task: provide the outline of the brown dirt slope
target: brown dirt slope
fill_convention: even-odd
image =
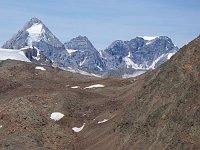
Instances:
[[[144,83],[142,89],[138,92],[137,96],[133,97],[131,103],[126,110],[119,125],[120,132],[122,132],[121,145],[121,149],[142,149],[157,150],[164,149],[168,150],[175,149],[185,150],[192,149],[200,149],[200,78],[200,37],[198,37],[186,46],[185,46],[169,61],[157,69],[145,75]]]
[[[115,131],[117,123],[116,123],[122,113],[123,108],[127,105],[132,96],[133,93],[138,91],[140,83],[140,79],[137,80],[133,79],[126,80],[118,79],[108,79],[90,77],[63,71],[57,69],[46,67],[46,71],[38,70],[35,69],[36,65],[19,61],[8,60],[0,62],[0,145],[0,149],[5,150],[9,149],[10,150],[58,150],[109,149],[117,149],[119,142],[119,137]],[[51,120],[50,115],[54,112],[60,112],[65,115],[61,120],[57,121]],[[84,89],[86,87],[95,84],[102,84],[106,86],[104,88]],[[81,127],[85,122],[85,126],[81,132],[76,133],[71,129],[74,127]],[[135,87],[131,94],[126,92],[130,88]],[[107,122],[100,124],[97,123],[105,119],[109,119]],[[75,86],[81,86],[78,88],[70,88]]]

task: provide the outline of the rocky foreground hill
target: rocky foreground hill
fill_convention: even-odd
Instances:
[[[7,150],[58,150],[81,150],[85,149],[90,150],[109,150],[114,149],[118,150],[143,149],[157,150],[164,149],[178,149],[182,150],[195,149],[199,149],[200,145],[200,103],[199,99],[200,91],[200,71],[199,67],[200,53],[200,36],[185,46],[166,63],[162,65],[158,68],[135,78],[124,79],[106,78],[96,78],[72,73],[49,67],[39,67],[31,63],[9,60],[0,61],[0,149]],[[60,114],[52,117],[53,113]]]

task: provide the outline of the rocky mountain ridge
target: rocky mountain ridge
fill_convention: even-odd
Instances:
[[[63,44],[59,41],[57,37],[53,35],[49,29],[44,25],[42,21],[36,18],[32,18],[22,29],[2,46],[2,48],[11,49],[23,49],[27,57],[34,63],[52,66],[62,68],[66,70],[72,70],[83,71],[96,74],[103,76],[119,76],[121,77],[125,74],[135,74],[139,70],[147,70],[154,69],[161,64],[165,62],[174,54],[179,50],[173,43],[171,39],[165,36],[155,37],[137,37],[129,41],[123,41],[119,40],[114,42],[104,50],[99,52],[85,36],[79,36]]]

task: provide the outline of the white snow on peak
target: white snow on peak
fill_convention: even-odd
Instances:
[[[45,71],[46,69],[45,68],[40,66],[36,66],[35,69]]]
[[[44,28],[43,30],[43,25],[38,23],[34,24],[30,27],[30,28],[26,30],[29,34],[28,43],[31,48],[32,46],[32,44],[35,40],[37,42],[41,40],[43,32],[44,34],[45,32]]]
[[[159,37],[160,36],[143,36],[142,38],[145,40],[150,41],[155,39]]]
[[[96,85],[92,85],[84,88],[85,89],[98,88],[106,87],[104,85],[100,84],[94,84]]]
[[[75,132],[79,132],[82,131],[85,125],[85,123],[82,123],[84,124],[80,127],[74,127],[71,129]]]
[[[55,112],[51,114],[50,118],[55,121],[57,121],[64,117],[64,114],[63,114],[59,112]]]
[[[35,35],[36,34],[41,34],[44,32],[42,31],[43,27],[42,29],[43,25],[41,24],[35,23],[37,24],[33,24],[31,27],[27,29],[27,31],[30,35],[34,35],[33,34]]]
[[[104,123],[108,121],[108,119],[104,119],[104,120],[98,122],[98,124]]]
[[[8,49],[0,49],[0,60],[4,60],[8,59],[17,60],[28,62],[30,62],[30,60],[25,56],[23,51],[22,50]]]
[[[0,129],[1,128],[4,126],[0,125]]]

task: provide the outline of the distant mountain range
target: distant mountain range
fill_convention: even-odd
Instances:
[[[143,72],[147,70],[154,69],[159,66],[163,63],[167,61],[173,55],[178,51],[178,47],[175,46],[170,38],[166,36],[147,37],[137,37],[128,41],[123,41],[119,40],[115,41],[105,49],[101,51],[97,50],[88,39],[87,37],[83,36],[79,36],[63,44],[43,23],[42,21],[36,18],[32,18],[23,28],[2,46],[2,48],[7,49],[22,49],[27,58],[32,62],[38,64],[47,65],[57,67],[67,70],[73,70],[80,73],[85,72],[92,74],[95,74],[103,76],[119,76],[117,77],[134,76],[139,72]]]

